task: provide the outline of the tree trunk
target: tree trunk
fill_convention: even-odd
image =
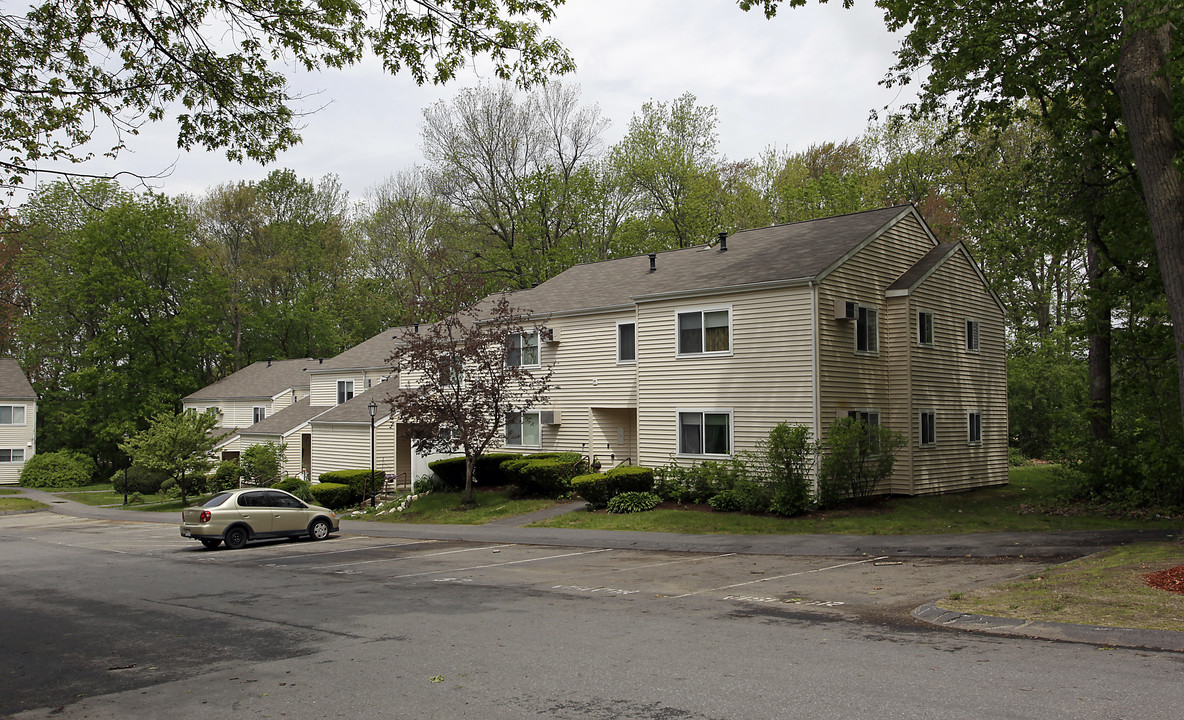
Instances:
[[[1086,260],[1089,291],[1086,314],[1086,320],[1088,329],[1089,419],[1091,439],[1098,443],[1107,443],[1110,439],[1112,424],[1112,365],[1111,361],[1112,315],[1109,298],[1105,296],[1102,281],[1105,272],[1102,266],[1097,236],[1099,220],[1091,212],[1088,221],[1088,238],[1086,246]]]
[[[1178,145],[1173,126],[1171,84],[1167,72],[1171,46],[1170,25],[1163,0],[1131,0],[1126,6],[1123,40],[1117,68],[1116,89],[1129,135],[1151,227],[1173,327],[1181,407],[1181,419],[1184,424],[1184,186],[1179,169],[1173,163]]]
[[[473,456],[466,452],[465,477],[465,492],[461,503],[465,505],[470,505],[474,504],[473,497],[473,473],[476,457]]]

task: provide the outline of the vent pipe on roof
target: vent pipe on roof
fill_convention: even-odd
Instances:
[[[719,244],[719,248],[721,252],[727,251],[727,247],[726,243],[727,237],[727,232],[721,232],[718,234]]]
[[[656,253],[651,253],[647,256],[649,257],[650,265],[649,272],[656,272]]]
[[[413,332],[418,335],[419,327],[419,323],[414,323],[413,328]]]
[[[270,356],[267,360],[267,367],[271,367],[272,363],[272,359]]]
[[[318,364],[323,364],[323,358],[318,358]]]

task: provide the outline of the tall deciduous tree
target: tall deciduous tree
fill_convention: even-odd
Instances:
[[[0,12],[0,166],[4,185],[17,185],[28,173],[62,168],[89,159],[92,139],[104,143],[116,155],[142,125],[162,119],[173,108],[177,108],[179,148],[223,149],[229,158],[272,162],[278,152],[299,142],[298,125],[302,109],[276,59],[283,58],[304,72],[355,65],[371,50],[389,73],[407,72],[418,84],[447,82],[474,57],[488,57],[496,77],[528,85],[575,68],[560,43],[541,34],[540,27],[551,20],[561,0],[396,0],[375,5],[357,0],[327,0],[311,3],[265,0],[246,4],[217,0],[119,0],[99,3],[89,0],[42,0]]]
[[[551,370],[533,370],[510,358],[509,347],[525,334],[537,333],[539,328],[527,321],[528,311],[513,307],[505,294],[448,315],[433,324],[410,328],[401,334],[390,362],[407,386],[386,399],[421,452],[463,452],[466,459],[464,503],[472,503],[474,465],[477,459],[503,437],[508,418],[525,412],[545,401],[545,394],[550,388]]]

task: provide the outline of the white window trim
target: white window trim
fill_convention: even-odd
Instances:
[[[851,413],[856,413],[857,415],[855,419],[863,419],[858,415],[875,415],[877,419],[875,425],[878,426],[882,425],[883,415],[882,411],[878,408],[852,408],[847,411],[846,417],[851,417]]]
[[[983,417],[982,411],[977,409],[972,409],[967,411],[967,445],[972,446],[978,446],[982,445]],[[972,436],[972,416],[978,416],[978,422],[979,438],[975,441]]]
[[[856,303],[856,317],[851,326],[853,329],[853,349],[855,354],[860,356],[875,357],[879,357],[879,307],[875,305],[871,305],[862,303]],[[859,331],[858,329],[859,319],[858,317],[860,308],[875,311],[876,317],[875,350],[859,350]]]
[[[356,396],[354,389],[354,380],[338,380],[336,383],[336,397],[338,405],[343,404]],[[345,393],[345,388],[348,383],[348,393],[351,397],[344,397]]]
[[[616,365],[635,365],[637,353],[637,324],[635,320],[629,321],[618,321],[616,324],[615,334],[616,360]],[[632,325],[634,330],[634,336],[633,359],[625,360],[621,360],[621,331],[620,329],[622,325]]]
[[[676,358],[729,357],[733,356],[734,344],[734,320],[733,305],[722,305],[676,308],[674,315],[674,345]],[[704,313],[726,311],[728,315],[728,351],[707,351],[686,353],[682,352],[680,345],[679,315],[699,312],[701,319]],[[706,326],[702,330],[702,341],[705,348],[706,340]]]
[[[923,408],[918,411],[917,420],[918,418],[918,446],[923,448],[934,447],[938,444],[938,435],[936,425],[937,412],[935,408]],[[922,416],[928,414],[932,416],[932,422],[933,438],[932,442],[924,442],[923,437],[923,423]]]
[[[981,323],[977,318],[969,317],[965,317],[962,328],[962,346],[965,352],[973,354],[981,354]],[[973,323],[975,327],[975,337],[976,343],[974,348],[968,347],[967,336],[966,337],[967,325]]]
[[[23,426],[27,426],[28,422],[28,406],[25,404],[18,404],[14,403],[12,404],[0,405],[0,407],[8,407],[14,409],[18,407],[22,409],[23,419],[21,423],[13,422],[0,424],[0,426],[14,427]]]
[[[0,449],[9,451],[10,460],[0,460],[0,463],[24,463],[26,459],[25,454],[25,448],[1,448]],[[12,454],[16,452],[21,453],[21,457],[18,461],[17,459],[12,459]]]
[[[528,410],[517,413],[507,413],[507,415],[516,414],[520,415],[520,419],[519,424],[521,425],[521,418],[526,416],[533,415],[538,419],[537,425],[539,430],[539,442],[536,444],[528,444],[521,442],[518,444],[511,444],[506,434],[509,423],[507,416],[506,423],[506,427],[503,432],[503,441],[504,447],[535,449],[540,449],[542,446],[542,427],[540,412],[539,410]]]
[[[914,341],[915,346],[922,347],[931,348],[935,346],[936,330],[936,313],[930,310],[918,308],[915,314]],[[927,343],[922,341],[920,332],[921,324],[921,315],[929,315],[930,321],[930,339]]]
[[[542,352],[542,342],[539,332],[535,330],[525,330],[519,333],[512,333],[510,337],[516,339],[518,343],[518,352],[520,361],[522,356],[522,346],[521,339],[527,336],[534,336],[536,339],[535,345],[538,361],[533,364],[520,363],[516,366],[530,369],[541,368]],[[505,360],[507,367],[511,366],[509,362],[509,353],[507,347],[507,352]]]
[[[252,406],[253,423],[258,423],[267,418],[267,410],[266,406]]]
[[[682,458],[692,458],[713,459],[728,458],[732,457],[735,451],[734,433],[735,435],[734,412],[732,408],[677,408],[674,414],[675,442],[675,456]],[[685,413],[715,414],[728,415],[728,452],[723,454],[711,453],[685,453],[681,451],[681,433],[680,416]]]

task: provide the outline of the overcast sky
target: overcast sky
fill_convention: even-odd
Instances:
[[[839,2],[783,10],[771,21],[757,11],[745,13],[731,0],[567,0],[545,31],[563,42],[576,60],[578,71],[563,82],[580,84],[584,104],[596,103],[611,122],[605,138],[609,145],[622,137],[632,116],[646,100],[670,101],[688,91],[718,110],[719,150],[730,159],[756,158],[769,145],[800,151],[817,142],[854,139],[866,129],[870,111],[899,107],[913,98],[913,88],[887,90],[878,84],[892,63],[898,39],[885,29],[881,12],[868,0],[857,0],[855,9],[845,11]],[[396,171],[422,162],[419,135],[423,107],[453,96],[458,89],[492,79],[469,70],[445,87],[418,87],[408,77],[384,75],[375,61],[345,70],[295,77],[296,90],[309,96],[307,107],[326,106],[305,119],[302,144],[281,155],[274,167],[292,168],[301,177],[313,179],[336,173],[355,201]],[[228,181],[261,179],[270,169],[254,163],[234,164],[217,153],[178,151],[175,124],[166,122],[146,127],[114,165],[94,162],[87,171],[131,170],[143,174],[156,174],[176,162],[170,175],[151,184],[167,194],[203,194],[208,187]]]

